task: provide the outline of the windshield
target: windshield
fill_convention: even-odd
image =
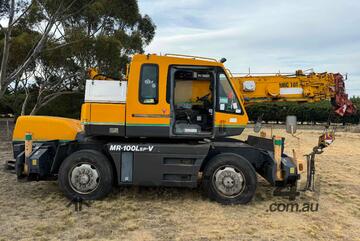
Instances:
[[[217,111],[223,112],[230,113],[242,114],[242,111],[240,103],[231,85],[229,80],[223,70],[220,71],[218,75],[218,84],[217,105]]]

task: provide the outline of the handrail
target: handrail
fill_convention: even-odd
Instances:
[[[226,69],[227,72],[232,79],[234,77],[231,71],[229,70],[231,69]]]
[[[190,58],[202,60],[210,60],[215,62],[219,62],[216,59],[212,58],[205,57],[195,56],[190,55],[176,54],[175,54],[168,53],[164,55],[167,56],[172,57],[170,56],[177,57]]]
[[[232,73],[235,77],[235,75],[238,76],[268,76],[268,75],[272,76],[276,75],[274,76],[288,76],[295,75],[295,73],[288,73],[284,72],[284,73],[279,72],[275,73],[248,73],[242,72],[244,73],[237,72],[239,73]]]

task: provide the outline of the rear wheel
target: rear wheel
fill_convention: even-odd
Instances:
[[[211,199],[223,204],[244,204],[250,202],[255,194],[257,182],[256,172],[252,166],[247,160],[240,156],[232,154],[220,154],[211,159],[207,166],[205,167],[203,181],[203,189],[206,195]]]
[[[72,154],[64,160],[59,170],[58,178],[60,187],[66,196],[70,199],[78,199],[91,200],[100,199],[106,196],[111,191],[113,182],[113,174],[111,164],[105,155],[97,151],[91,150],[82,150]]]

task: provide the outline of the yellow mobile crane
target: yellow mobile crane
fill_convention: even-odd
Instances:
[[[71,199],[98,199],[106,196],[114,185],[171,186],[194,188],[201,184],[206,195],[212,199],[224,204],[248,203],[255,194],[258,173],[285,195],[293,198],[298,194],[297,189],[299,184],[304,183],[300,190],[309,189],[313,179],[314,155],[307,161],[286,155],[284,151],[284,139],[280,137],[269,139],[251,136],[245,142],[230,137],[241,134],[248,122],[248,117],[244,106],[242,93],[224,67],[224,59],[219,61],[208,58],[169,54],[164,56],[152,55],[137,55],[133,57],[124,80],[116,80],[100,74],[94,68],[89,71],[90,79],[86,81],[85,100],[82,107],[80,120],[43,116],[23,116],[18,118],[13,135],[13,144],[16,172],[19,179],[32,180],[44,180],[56,178],[65,195]],[[332,135],[325,135],[317,149],[322,149],[332,141]]]

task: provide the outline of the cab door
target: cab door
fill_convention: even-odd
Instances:
[[[166,84],[167,68],[163,66],[155,61],[151,61],[154,57],[153,57],[139,61],[134,60],[131,65],[128,87],[126,111],[126,136],[131,137],[169,137],[169,126],[170,120],[169,109],[169,105],[166,101]]]
[[[222,68],[218,68],[217,74],[216,89],[216,97],[215,120],[215,137],[220,137],[240,135],[242,133],[248,122],[248,117],[246,113],[243,105],[239,97],[239,91],[236,90],[227,75]]]

